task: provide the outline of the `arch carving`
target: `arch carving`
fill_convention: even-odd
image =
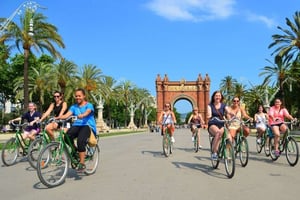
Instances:
[[[197,106],[200,112],[206,121],[207,107],[208,103],[209,105],[210,83],[210,79],[207,73],[203,79],[200,73],[195,81],[186,81],[184,78],[179,81],[170,81],[166,73],[163,78],[158,74],[155,81],[156,85],[156,93],[157,115],[158,120],[159,115],[163,109],[164,103],[170,102],[173,108],[176,102],[182,99],[189,101],[193,107]]]

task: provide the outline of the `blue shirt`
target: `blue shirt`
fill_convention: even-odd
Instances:
[[[92,104],[88,102],[84,106],[80,106],[77,104],[72,105],[69,110],[69,111],[73,113],[74,116],[77,116],[84,113],[88,110],[91,110],[90,114],[87,116],[81,119],[78,118],[78,119],[73,122],[72,126],[83,126],[88,125],[92,130],[95,135],[97,134],[95,118],[94,117],[94,108]]]

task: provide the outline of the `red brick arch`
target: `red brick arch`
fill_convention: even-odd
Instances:
[[[200,112],[205,120],[207,112],[207,106],[209,102],[210,86],[210,79],[207,73],[203,79],[200,73],[196,81],[187,81],[183,79],[179,81],[170,81],[166,73],[163,80],[158,73],[156,80],[156,93],[157,115],[157,120],[160,113],[163,109],[164,103],[170,102],[173,108],[176,102],[183,99],[189,101],[192,105],[192,107],[198,107]]]

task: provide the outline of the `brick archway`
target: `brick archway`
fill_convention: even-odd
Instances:
[[[210,79],[207,73],[203,79],[200,73],[196,81],[187,81],[183,79],[179,81],[170,81],[166,73],[163,80],[158,73],[156,78],[156,93],[157,115],[157,120],[159,117],[159,115],[162,110],[165,103],[170,102],[173,108],[176,102],[182,99],[189,101],[193,107],[197,106],[204,119],[206,119],[207,110],[207,106],[209,102],[210,84]]]

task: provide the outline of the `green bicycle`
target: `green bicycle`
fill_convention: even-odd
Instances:
[[[224,128],[224,132],[221,139],[218,149],[217,153],[218,159],[214,160],[214,159],[211,160],[212,166],[215,169],[217,169],[221,160],[223,159],[224,160],[225,168],[226,173],[228,178],[232,178],[234,176],[235,172],[235,154],[233,146],[228,137],[227,136],[228,134],[228,130],[225,125]],[[211,156],[213,153],[212,145],[214,138],[209,132],[209,140],[210,142]],[[220,120],[219,118],[215,117],[210,120],[215,120],[220,122],[224,122],[226,124],[230,123],[230,120]]]
[[[195,153],[197,153],[199,150],[200,138],[199,133],[200,135],[199,130],[201,126],[201,124],[197,124],[191,123],[191,127],[193,124],[195,127],[193,134],[194,140],[193,138],[194,148]]]
[[[163,154],[166,156],[164,157],[169,157],[173,150],[173,144],[171,140],[170,134],[168,128],[165,128],[165,131],[163,135],[162,143],[163,149]],[[168,124],[163,124],[163,127],[166,127],[167,125]]]
[[[257,141],[256,144],[256,149],[258,153],[261,153],[262,149],[264,149],[265,154],[267,157],[270,156],[270,152],[269,145],[270,138],[273,138],[274,137],[271,129],[267,124],[267,127],[265,131],[262,136],[263,137],[260,137],[258,135],[258,133],[256,133],[256,141],[260,138],[260,142],[258,143]]]
[[[1,157],[4,165],[9,166],[13,165],[17,162],[17,158],[20,157],[26,157],[27,155],[28,149],[31,142],[31,140],[25,140],[22,136],[22,132],[23,128],[27,126],[28,124],[27,122],[22,124],[15,124],[12,120],[11,125],[13,126],[17,129],[16,130],[14,137],[10,138],[3,146]]]
[[[248,164],[249,154],[249,148],[247,139],[244,135],[243,133],[243,129],[242,127],[247,123],[249,123],[250,119],[249,119],[246,121],[245,122],[239,119],[235,118],[230,121],[237,121],[240,123],[240,127],[241,127],[236,136],[234,139],[234,144],[235,156],[239,155],[238,156],[242,167],[244,167]]]
[[[297,143],[295,139],[290,133],[290,129],[288,128],[286,132],[282,135],[281,133],[279,143],[279,148],[280,154],[285,151],[285,155],[288,162],[290,166],[294,166],[297,164],[299,157],[299,148]],[[275,141],[274,137],[272,138],[270,138],[269,146],[270,152],[270,156],[273,161],[275,161],[280,157],[275,155]],[[282,122],[288,125],[293,123],[295,122]]]
[[[51,142],[42,149],[38,157],[37,168],[37,174],[41,182],[46,186],[50,188],[53,187],[58,186],[65,182],[66,176],[68,172],[70,164],[73,169],[77,168],[79,162],[79,158],[78,153],[74,146],[67,144],[71,144],[71,140],[67,134],[61,128],[58,138],[56,142]],[[86,168],[84,172],[87,176],[95,173],[98,166],[100,153],[100,149],[98,145],[92,147],[87,144],[86,149],[86,155],[85,160]],[[60,120],[64,127],[65,122],[71,119],[67,119],[65,120]],[[72,120],[76,119],[73,115]],[[100,138],[96,135],[97,140]]]
[[[39,135],[30,145],[28,149],[28,160],[32,168],[33,167],[35,170],[37,167],[37,162],[38,156],[41,151],[45,146],[51,142],[51,140],[45,129],[45,126],[50,123],[55,121],[55,118],[51,118],[46,122],[41,124],[43,127],[42,131]]]

